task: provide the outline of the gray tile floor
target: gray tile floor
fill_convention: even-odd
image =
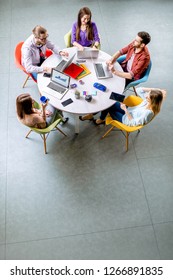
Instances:
[[[1,50],[0,61],[1,65],[0,74],[1,99],[0,124],[1,135],[0,140],[0,259],[173,259],[173,171],[172,88],[172,54],[173,44],[172,21],[173,2],[168,0],[162,1],[113,0],[81,1],[74,0],[54,1],[39,0],[35,1],[7,0],[0,0],[0,40]],[[63,48],[64,44],[63,36],[70,29],[72,24],[76,19],[77,11],[83,6],[89,6],[93,13],[93,20],[97,22],[102,41],[102,50],[111,54],[132,40],[138,31],[145,30],[151,34],[153,41],[149,44],[153,65],[151,74],[145,86],[160,87],[167,89],[168,95],[161,112],[152,123],[142,130],[138,137],[134,134],[130,136],[129,153],[124,153],[124,139],[122,133],[114,132],[102,141],[99,140],[107,128],[95,126],[89,122],[80,123],[80,134],[76,137],[74,133],[74,118],[70,115],[70,122],[62,128],[69,135],[66,139],[59,134],[52,133],[48,140],[48,155],[44,155],[41,140],[38,135],[33,135],[27,140],[24,136],[28,130],[17,121],[15,111],[15,102],[16,96],[23,92],[30,92],[37,101],[39,97],[36,84],[30,81],[25,89],[20,88],[26,76],[14,65],[14,49],[17,43],[27,38],[36,24],[40,24],[46,27],[50,35],[50,39]]]

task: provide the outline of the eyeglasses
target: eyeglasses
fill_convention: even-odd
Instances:
[[[41,41],[46,41],[49,35],[48,33],[44,38],[37,37],[35,37]]]

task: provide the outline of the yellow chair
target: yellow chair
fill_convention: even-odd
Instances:
[[[103,135],[101,139],[105,138],[115,127],[119,129],[122,132],[126,139],[126,151],[128,151],[128,137],[130,133],[138,130],[139,133],[141,128],[142,129],[145,125],[133,126],[128,126],[118,121],[112,119],[110,115],[108,115],[106,119],[106,125],[111,125],[111,128]],[[126,98],[123,103],[127,106],[132,107],[140,104],[143,100],[143,99],[137,96],[131,95]]]
[[[64,39],[64,40],[66,48],[72,47],[73,45],[71,43],[71,34],[72,30],[71,29],[65,34]],[[99,44],[98,47],[98,49],[101,49],[101,44]],[[100,34],[99,37],[100,39]]]
[[[25,137],[27,138],[32,131],[33,131],[39,134],[43,140],[44,146],[44,153],[47,154],[47,150],[46,141],[48,136],[51,131],[57,130],[65,136],[67,136],[64,132],[57,127],[60,122],[62,122],[62,118],[59,114],[59,117],[58,115],[52,124],[51,123],[48,127],[41,129],[32,127],[28,127],[30,128],[30,130]],[[40,109],[41,108],[40,103],[39,105],[36,101],[34,104],[34,106],[36,109]]]

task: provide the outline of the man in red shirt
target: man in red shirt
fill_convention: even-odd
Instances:
[[[125,47],[115,53],[110,60],[106,61],[109,69],[113,74],[126,79],[126,83],[125,86],[127,86],[131,81],[136,80],[141,78],[144,72],[147,68],[150,62],[150,55],[147,47],[145,46],[150,42],[151,38],[150,35],[146,32],[143,31],[138,33],[135,39],[135,40]],[[126,54],[126,58],[121,64],[123,71],[120,71],[115,68],[114,69],[114,64],[118,57],[125,54]],[[84,116],[79,116],[80,121],[88,120],[92,120],[93,118],[93,114],[88,114]]]
[[[134,41],[125,47],[115,53],[112,57],[107,63],[109,68],[113,74],[126,79],[126,85],[132,81],[132,80],[136,80],[141,78],[143,73],[147,68],[150,62],[150,55],[147,47],[145,46],[150,42],[151,38],[150,36],[147,32],[141,31],[143,32],[138,32],[138,33]],[[118,71],[113,65],[117,58],[125,54],[126,54],[126,59],[121,63],[122,69],[123,67],[124,72]]]

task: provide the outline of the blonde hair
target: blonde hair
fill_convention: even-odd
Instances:
[[[151,90],[149,95],[150,99],[150,103],[151,101],[150,105],[152,110],[154,114],[155,115],[159,113],[161,108],[161,106],[163,99],[163,94],[161,90]]]

